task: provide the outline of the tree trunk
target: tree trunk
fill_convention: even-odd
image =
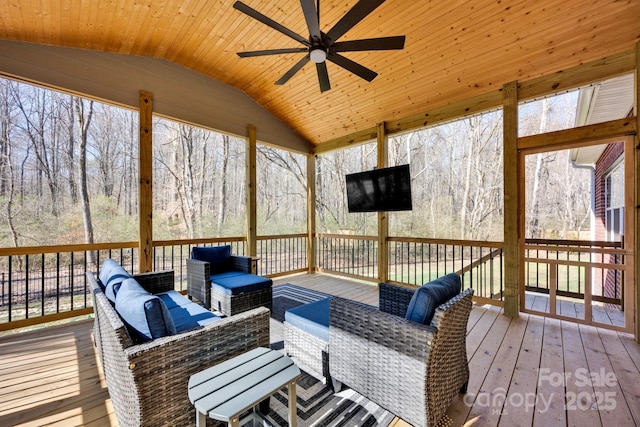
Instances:
[[[93,112],[93,101],[89,101],[89,110],[85,118],[85,108],[84,101],[79,98],[74,98],[74,104],[80,131],[79,162],[80,186],[81,200],[85,237],[85,243],[90,244],[94,243],[94,236],[89,199],[87,173],[87,154],[88,132]],[[89,251],[89,263],[96,265],[96,257],[94,251]]]
[[[539,199],[539,192],[543,163],[543,153],[538,153],[536,156],[536,167],[534,173],[534,179],[531,200],[531,206],[528,218],[529,228],[529,232],[528,236],[531,238],[541,238],[541,231],[539,225],[540,206]],[[543,101],[542,107],[541,120],[539,129],[541,133],[545,132],[548,115],[550,111],[550,106],[546,97]]]
[[[217,212],[217,221],[216,228],[219,234],[226,219],[225,216],[226,208],[225,208],[227,196],[227,180],[223,178],[218,186],[219,196],[217,197],[218,201]],[[229,136],[223,135],[222,145],[223,151],[221,161],[221,173],[222,177],[227,177],[228,171],[229,143]]]

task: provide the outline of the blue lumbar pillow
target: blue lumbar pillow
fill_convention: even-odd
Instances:
[[[123,281],[128,278],[133,277],[126,270],[115,261],[111,259],[107,259],[104,263],[99,275],[100,282],[104,287],[105,296],[115,305],[116,295]]]
[[[229,269],[229,264],[231,257],[231,245],[222,245],[224,246],[200,247],[192,247],[192,258],[198,260],[208,262],[210,263],[210,274],[215,274],[219,272],[223,272]]]
[[[104,261],[100,270],[99,275],[99,279],[103,287],[107,285],[106,284],[113,268],[121,266],[114,260],[109,258]]]
[[[124,279],[116,297],[115,307],[117,312],[129,328],[130,334],[135,342],[144,342],[176,333],[176,329],[168,309],[162,300],[158,296],[148,293],[134,278]]]
[[[435,313],[437,307],[459,294],[461,289],[461,283],[460,276],[454,273],[451,273],[428,283],[417,289],[412,298],[409,304],[405,318],[411,321],[423,324],[430,324]]]

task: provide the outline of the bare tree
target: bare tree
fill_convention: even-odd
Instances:
[[[89,197],[87,171],[87,149],[89,129],[93,114],[93,100],[86,101],[80,98],[74,97],[73,102],[80,133],[79,142],[79,160],[78,164],[80,177],[80,190],[83,219],[85,238],[85,243],[94,243],[94,236],[93,225],[91,217],[90,201]],[[95,252],[89,252],[90,262],[96,264]]]

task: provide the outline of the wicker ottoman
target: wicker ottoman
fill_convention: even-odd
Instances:
[[[329,341],[329,303],[332,298],[326,298],[321,300],[299,306],[286,311],[284,321],[284,349],[286,354],[292,357],[303,370],[331,386],[329,371],[329,355],[328,351]]]
[[[272,310],[272,279],[252,274],[248,274],[239,272],[226,272],[211,276],[211,308],[220,312],[227,316],[230,316],[262,306]]]

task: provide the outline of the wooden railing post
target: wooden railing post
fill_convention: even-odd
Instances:
[[[503,86],[503,123],[504,165],[503,169],[504,177],[504,267],[505,271],[504,302],[504,314],[511,317],[517,317],[519,313],[519,279],[524,276],[520,276],[520,227],[519,217],[520,213],[519,194],[520,189],[519,182],[520,177],[518,165],[520,161],[517,148],[518,136],[518,109],[517,82],[514,81]]]
[[[153,200],[152,185],[152,126],[153,94],[140,90],[139,95],[139,185],[138,191],[139,193],[139,272],[149,272],[153,270],[153,248],[152,225],[152,204]]]
[[[249,124],[246,151],[246,218],[247,222],[246,229],[247,246],[248,256],[257,256],[257,178],[256,173],[257,151],[257,142],[256,127]]]
[[[378,278],[379,282],[386,282],[388,279],[388,225],[389,221],[388,216],[388,211],[378,212],[378,257],[377,261],[378,267]],[[377,124],[377,168],[383,168],[388,166],[388,140],[385,128],[385,123],[383,122]]]
[[[635,316],[628,314],[626,318],[630,320],[635,318],[634,333],[636,341],[640,343],[640,283],[638,283],[640,276],[640,256],[638,253],[638,246],[640,243],[640,146],[640,139],[639,135],[640,129],[640,42],[637,42],[635,52],[636,52],[635,65],[635,100],[634,109],[636,121],[636,134],[634,138],[635,152],[634,158],[635,196],[635,202],[633,205],[635,208],[635,214],[631,221],[634,225],[634,241],[629,243],[633,250],[633,263],[635,267],[633,271],[634,277],[629,280],[634,290],[634,306],[633,311]]]
[[[316,267],[316,258],[315,260],[316,248],[315,236],[316,230],[316,159],[314,154],[307,155],[307,254],[308,274],[314,274]]]

